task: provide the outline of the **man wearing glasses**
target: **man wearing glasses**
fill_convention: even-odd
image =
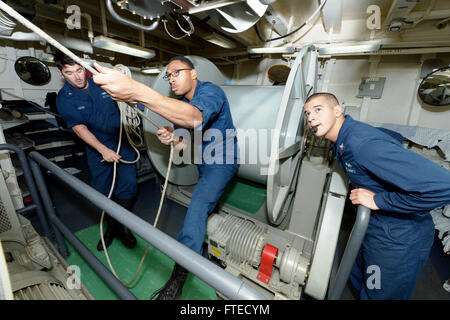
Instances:
[[[196,164],[199,171],[199,180],[193,194],[184,222],[182,230],[177,236],[177,240],[198,253],[202,254],[202,246],[206,232],[207,216],[214,210],[227,184],[237,171],[238,165],[238,159],[237,140],[227,98],[223,90],[215,84],[198,80],[196,68],[187,57],[179,56],[171,59],[168,64],[164,78],[169,82],[172,92],[181,98],[176,99],[165,96],[139,82],[135,81],[116,70],[94,65],[100,73],[94,76],[94,82],[111,95],[114,99],[124,101],[134,101],[142,104],[174,124],[175,129],[180,128],[192,129],[201,133],[205,137],[198,148],[203,156]],[[181,295],[183,286],[188,274],[187,270],[176,264],[170,278],[163,288],[154,293],[158,300],[174,300]],[[174,137],[174,127],[162,127],[157,132],[157,136],[162,143],[168,145],[172,142],[180,148],[180,139]],[[221,134],[214,134],[214,139],[206,138],[207,131]]]

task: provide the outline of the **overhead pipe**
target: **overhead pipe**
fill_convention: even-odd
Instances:
[[[17,31],[10,35],[9,36],[8,29],[12,30],[16,25],[16,21],[12,20],[8,14],[9,12],[13,12],[12,8],[0,1],[0,9],[4,10],[0,12],[0,39],[4,39],[14,41],[44,41],[43,36],[37,35],[41,33],[27,27],[31,30],[36,32],[33,33],[29,33]],[[67,41],[63,36],[52,33],[47,33],[58,40],[58,42],[62,42],[66,47],[92,55],[94,50],[90,42],[75,38],[67,38]],[[161,51],[176,55],[180,55],[180,53],[157,46],[153,46]],[[102,28],[104,35],[108,33],[105,22],[106,22],[106,16],[102,23]],[[88,15],[83,15],[87,20],[89,30],[90,28]],[[24,26],[28,26],[32,23],[28,21],[28,25],[23,21]],[[17,15],[16,20],[22,22]],[[56,20],[56,19],[49,17],[44,17],[49,19]],[[5,29],[2,36],[2,27]],[[100,0],[102,5],[104,0]]]
[[[71,49],[83,52],[89,54],[93,54],[93,48],[88,40],[87,41],[75,38],[67,38],[58,34],[48,33],[50,36],[63,45]],[[18,31],[9,36],[1,36],[0,34],[0,39],[15,41],[47,41],[41,37],[37,34],[33,32],[29,33]]]
[[[143,25],[130,20],[128,20],[122,17],[116,13],[112,5],[112,4],[111,0],[106,0],[106,3],[108,11],[118,22],[131,27],[136,28],[140,30],[147,31],[151,31],[155,30],[159,23],[159,19],[158,19],[148,26]]]
[[[195,14],[201,12],[212,10],[235,4],[246,2],[246,0],[222,0],[211,3],[208,3],[197,6],[191,7],[188,12],[190,14]]]
[[[88,27],[88,36],[92,44],[92,41],[94,37],[93,29],[92,24],[92,19],[90,15],[86,13],[81,13],[81,16],[86,19],[86,20]]]

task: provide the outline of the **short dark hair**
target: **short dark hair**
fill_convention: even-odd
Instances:
[[[54,61],[57,66],[58,69],[61,70],[63,69],[64,65],[70,65],[72,66],[79,63],[76,62],[66,54],[59,50],[57,50],[54,55]]]
[[[171,58],[168,63],[169,64],[173,61],[180,61],[184,63],[190,68],[195,69],[194,65],[191,60],[184,56],[176,56]]]
[[[313,94],[306,99],[305,104],[306,104],[311,100],[317,97],[323,97],[329,102],[331,106],[334,106],[339,105],[339,102],[335,95],[331,93],[323,92],[319,92]]]

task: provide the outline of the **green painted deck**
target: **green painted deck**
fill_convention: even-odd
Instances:
[[[232,206],[248,213],[253,214],[257,213],[266,200],[266,186],[262,185],[246,180],[239,178],[233,178],[228,184],[220,200]]]
[[[169,278],[175,262],[154,247],[150,247],[137,279],[129,288],[132,293],[139,299],[144,300],[148,300],[152,293],[163,286]],[[146,242],[135,234],[137,240],[137,244],[135,248],[131,249],[126,248],[118,239],[114,239],[108,250],[109,257],[116,272],[123,282],[127,282],[131,280],[137,269],[145,250]],[[90,266],[68,242],[67,244],[71,256],[66,260],[69,265],[75,265],[79,266],[81,274],[81,281],[96,300],[119,300],[118,296],[110,289]],[[215,289],[190,273],[183,289],[182,299],[187,300],[217,300]],[[75,233],[76,235],[94,254],[109,269],[105,254],[106,253],[97,251],[96,247],[99,240],[99,225],[95,225]]]
[[[128,287],[137,298],[145,300],[149,299],[153,292],[162,287],[170,277],[174,265],[174,261],[155,248],[151,246],[137,278],[132,285]],[[250,214],[255,214],[266,201],[266,187],[240,178],[233,178],[228,185],[222,197],[221,201]],[[117,274],[123,282],[129,282],[135,274],[146,247],[146,242],[135,234],[138,243],[134,249],[127,249],[118,239],[114,239],[112,244],[108,249],[110,259]],[[116,300],[120,298],[111,290],[71,245],[67,243],[71,255],[67,260],[68,265],[78,265],[81,271],[81,281],[95,298],[101,300]],[[217,300],[215,289],[190,273],[183,289],[182,299],[191,300]],[[76,235],[105,266],[109,268],[104,252],[98,252],[96,248],[99,238],[99,225],[97,224],[75,233]]]

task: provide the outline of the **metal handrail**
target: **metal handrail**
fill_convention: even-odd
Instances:
[[[346,284],[357,256],[366,232],[370,220],[371,210],[363,205],[359,205],[358,207],[356,219],[354,224],[343,255],[337,272],[333,282],[331,282],[328,295],[328,300],[338,300],[341,296]]]
[[[230,299],[257,300],[263,300],[267,298],[264,295],[248,284],[227,272],[207,259],[185,246],[161,231],[155,228],[150,224],[114,202],[90,186],[71,175],[47,159],[37,152],[33,151],[29,155],[33,167],[33,161],[50,171],[57,178],[98,207],[106,212],[119,222],[133,231],[143,239],[165,254],[179,264],[194,274],[199,278],[216,289]],[[57,220],[54,220],[58,228],[62,228],[64,234],[71,233],[68,229],[64,230],[64,225],[59,225]],[[36,181],[39,185],[43,181]]]

